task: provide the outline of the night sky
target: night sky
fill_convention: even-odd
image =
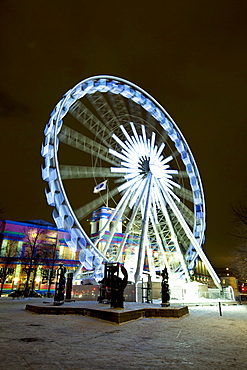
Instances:
[[[246,143],[247,137],[247,0],[171,1],[87,1],[68,1],[22,0],[16,1],[0,1],[0,66],[1,70],[0,103],[1,196],[0,201],[4,209],[3,218],[16,221],[42,219],[52,222],[52,208],[47,205],[44,193],[45,183],[41,178],[42,159],[40,149],[44,138],[43,131],[51,112],[64,93],[85,78],[100,74],[114,75],[128,80],[136,84],[152,95],[170,114],[184,135],[193,153],[201,175],[206,199],[207,219],[206,241],[203,249],[214,266],[226,266],[232,249],[238,241],[230,235],[234,232],[231,205],[240,200],[246,200],[247,186]]]

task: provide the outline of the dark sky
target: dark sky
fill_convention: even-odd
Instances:
[[[233,232],[231,204],[247,197],[247,186],[246,141],[247,137],[247,0],[217,0],[201,1],[195,0],[151,1],[68,1],[22,0],[16,1],[0,1],[0,66],[1,70],[0,97],[1,202],[4,207],[4,218],[12,220],[44,219],[52,223],[52,208],[47,205],[44,193],[45,184],[41,179],[42,160],[40,153],[44,128],[54,107],[66,91],[85,78],[100,74],[114,75],[129,80],[143,88],[162,104],[176,122],[186,139],[195,157],[201,176],[205,193],[207,213],[206,243],[203,248],[214,266],[225,266],[236,240],[229,235]]]

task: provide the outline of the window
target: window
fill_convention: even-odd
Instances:
[[[9,240],[6,248],[5,257],[15,257],[17,255],[18,245],[18,241],[15,241]]]

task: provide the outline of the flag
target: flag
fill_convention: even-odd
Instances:
[[[101,191],[106,189],[107,185],[107,180],[105,180],[105,181],[95,186],[94,189],[93,193],[97,193]]]

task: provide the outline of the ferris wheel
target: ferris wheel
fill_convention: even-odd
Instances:
[[[217,285],[219,280],[201,247],[204,241],[205,221],[205,203],[201,179],[191,151],[184,137],[176,124],[163,107],[151,96],[141,88],[130,82],[114,76],[100,75],[83,80],[65,94],[55,107],[45,128],[45,139],[41,150],[44,161],[42,177],[48,184],[46,195],[48,204],[54,207],[53,216],[58,228],[69,230],[68,246],[75,251],[80,249],[80,260],[83,267],[88,270],[93,270],[96,277],[102,277],[102,262],[112,261],[124,263],[131,280],[138,282],[146,272],[155,279],[166,266],[169,274],[189,281],[197,258],[201,259]]]

